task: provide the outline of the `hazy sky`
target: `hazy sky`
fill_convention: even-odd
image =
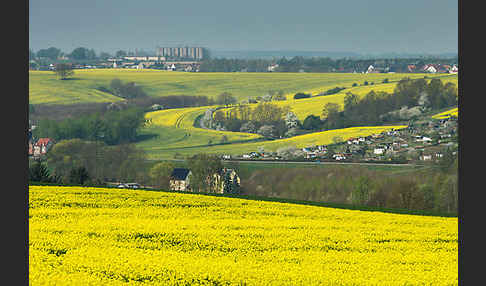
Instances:
[[[34,51],[54,46],[68,53],[80,46],[113,53],[117,49],[130,50],[141,49],[152,52],[156,46],[198,45],[214,50],[281,50],[320,51],[339,51],[363,53],[439,53],[458,52],[458,0],[339,0],[315,0],[281,1],[273,0],[246,0],[242,1],[222,0],[141,0],[137,1],[115,0],[29,0],[29,45]]]

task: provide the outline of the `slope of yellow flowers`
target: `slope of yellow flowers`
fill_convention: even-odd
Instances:
[[[156,285],[366,285],[458,285],[458,218],[433,217],[337,209],[323,207],[178,193],[78,187],[29,186],[29,279],[31,285],[127,285],[149,284]]]

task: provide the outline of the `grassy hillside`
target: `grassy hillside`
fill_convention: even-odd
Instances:
[[[371,212],[304,205],[176,193],[75,187],[51,187],[29,186],[29,280],[31,284],[106,285],[146,284],[151,285],[209,284],[214,285],[240,284],[247,285],[418,285],[458,285],[458,245],[457,218],[451,218]]]
[[[90,70],[76,70],[72,80],[58,80],[53,72],[47,71],[29,71],[29,100],[31,104],[70,104],[92,102],[107,102],[121,100],[111,95],[97,90],[99,86],[108,87],[112,79],[118,78],[125,82],[133,81],[142,86],[144,91],[151,96],[184,95],[203,95],[213,98],[223,92],[230,92],[240,100],[261,96],[271,90],[282,90],[290,95],[300,91],[324,91],[337,86],[351,87],[353,83],[361,84],[365,81],[377,83],[381,83],[386,77],[391,81],[399,80],[405,77],[422,78],[425,74],[354,74],[332,73],[199,73],[177,72],[143,69],[145,70],[117,69],[94,69]],[[439,75],[426,75],[432,77]]]

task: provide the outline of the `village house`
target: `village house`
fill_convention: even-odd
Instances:
[[[280,65],[276,64],[274,64],[269,66],[268,65],[267,70],[268,72],[272,72],[276,70],[275,69]]]
[[[384,154],[385,150],[385,148],[374,148],[373,154],[377,155],[381,155]]]
[[[173,171],[170,176],[169,184],[170,190],[175,191],[190,191],[190,178],[192,174],[190,170],[185,168],[174,168]]]
[[[423,67],[423,71],[431,73],[437,73],[438,69],[438,67],[437,69],[434,65],[430,64],[428,64]]]
[[[419,157],[419,159],[424,161],[428,161],[432,159],[432,155],[429,154],[425,155],[426,154],[422,155]]]
[[[239,187],[241,182],[239,177],[234,169],[222,168],[218,173],[214,174],[214,182],[215,192],[223,194],[226,187],[225,177],[229,175],[229,183],[234,185],[235,186]]]
[[[29,143],[29,154],[31,154],[35,157],[41,156],[46,154],[54,144],[53,140],[49,138],[40,138],[31,147]]]

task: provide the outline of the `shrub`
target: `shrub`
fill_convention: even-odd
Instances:
[[[311,94],[309,94],[298,92],[300,93],[296,93],[294,96],[294,100],[295,99],[310,98],[311,96]]]

